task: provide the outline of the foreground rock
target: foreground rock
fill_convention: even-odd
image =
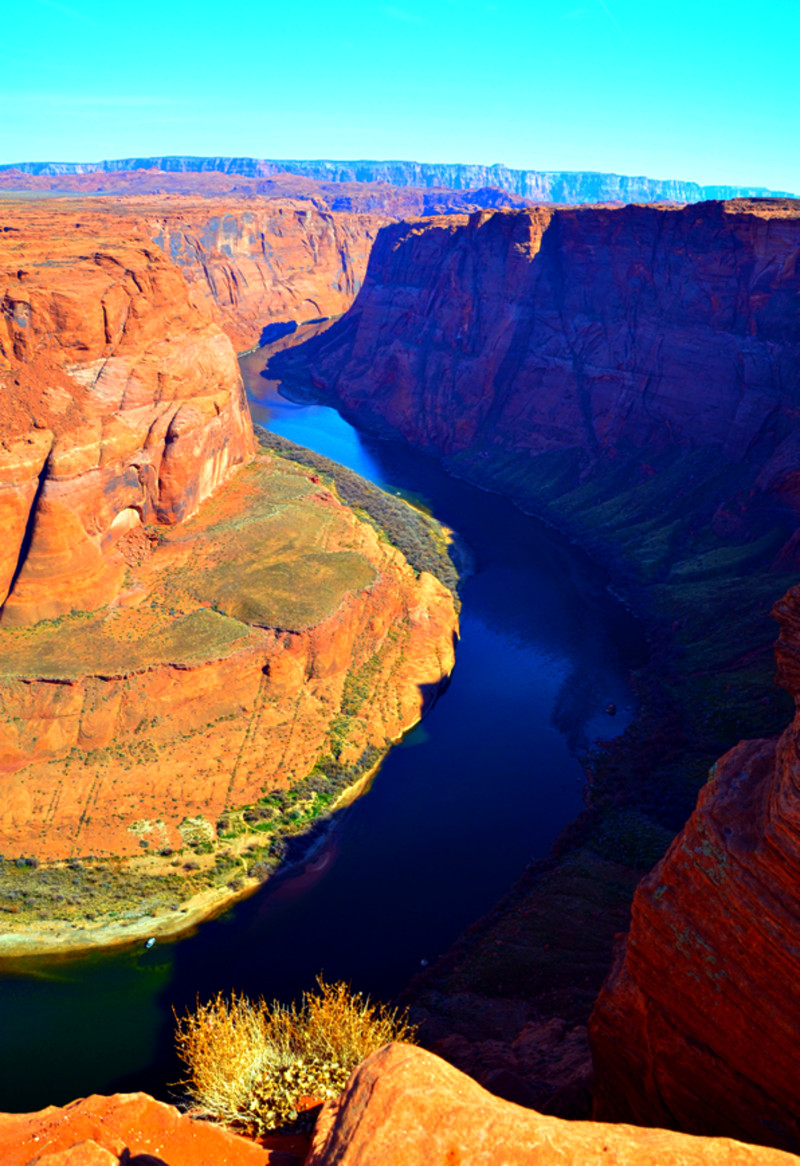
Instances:
[[[692,1166],[707,1163],[724,1163],[728,1166],[789,1165],[798,1159],[778,1151],[756,1148],[725,1139],[701,1139],[671,1132],[553,1119],[493,1097],[474,1082],[428,1052],[403,1045],[391,1045],[368,1058],[355,1073],[339,1100],[325,1104],[318,1120],[306,1166],[448,1166],[459,1163],[471,1166],[549,1166],[553,1163],[578,1166],[595,1161],[630,1166]]]
[[[719,1132],[796,1150],[800,1149],[800,1001],[796,990],[800,969],[800,815],[798,808],[800,713],[779,740],[744,741],[719,761],[691,819],[664,859],[637,889],[627,944],[595,1009],[591,1029],[596,1069],[596,1113],[600,1118],[675,1126],[692,1131]],[[800,695],[800,588],[794,588],[775,608],[782,629],[777,648],[778,680],[797,700]]]
[[[182,1115],[173,1107],[154,1100],[145,1093],[104,1096],[95,1095],[62,1108],[50,1107],[37,1113],[21,1115],[0,1114],[0,1160],[6,1166],[116,1166],[130,1162],[166,1166],[293,1166],[302,1162],[302,1147],[291,1143],[281,1150],[271,1150],[216,1126]],[[285,1151],[298,1150],[296,1155]]]

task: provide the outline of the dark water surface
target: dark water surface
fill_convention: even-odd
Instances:
[[[304,869],[295,870],[182,941],[79,957],[20,960],[0,966],[0,1110],[32,1109],[92,1092],[144,1088],[166,1098],[180,1070],[172,1059],[172,1007],[181,1010],[219,989],[290,998],[312,984],[319,970],[382,997],[397,992],[425,960],[444,950],[468,923],[492,906],[532,856],[544,856],[556,835],[582,808],[582,772],[575,752],[593,740],[618,734],[631,719],[629,669],[642,661],[642,630],[604,588],[604,576],[580,551],[503,500],[448,477],[436,463],[401,446],[366,439],[327,407],[295,405],[281,399],[259,375],[264,360],[256,353],[241,359],[245,380],[262,401],[252,403],[255,420],[358,471],[383,487],[411,495],[458,532],[471,551],[475,569],[463,586],[462,636],[451,685],[424,721],[386,760],[369,792],[341,816],[328,843]],[[621,710],[613,720],[605,710],[611,701]]]

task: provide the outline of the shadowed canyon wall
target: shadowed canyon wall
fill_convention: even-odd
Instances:
[[[644,208],[496,212],[397,224],[384,229],[373,248],[364,289],[347,316],[319,338],[275,359],[275,373],[298,382],[309,377],[316,389],[431,451],[473,461],[514,454],[519,460],[572,451],[575,481],[608,458],[639,460],[639,478],[651,475],[660,457],[682,450],[705,449],[714,460],[738,466],[744,492],[716,522],[736,525],[740,506],[754,510],[764,501],[798,510],[796,465],[800,448],[795,413],[800,395],[800,327],[794,305],[799,292],[800,208],[788,203],[709,204],[677,210]]]
[[[779,739],[743,741],[719,760],[691,818],[667,854],[636,890],[630,933],[593,1014],[591,1032],[596,1069],[595,1112],[601,1119],[725,1134],[796,1150],[800,1147],[798,1052],[800,1045],[800,1004],[796,990],[800,952],[800,823],[798,812],[800,712]],[[778,680],[797,701],[800,690],[800,587],[795,587],[775,607],[781,631],[777,646]]]
[[[624,863],[652,826],[679,829],[713,759],[742,736],[775,731],[764,614],[797,573],[800,370],[800,205],[770,201],[661,208],[530,210],[447,218],[388,226],[376,240],[362,291],[348,314],[325,333],[272,359],[269,370],[297,392],[335,401],[363,421],[439,454],[452,469],[553,517],[598,551],[652,622],[652,661],[640,678],[641,720],[604,755],[591,760],[590,811],[546,873],[532,872],[480,933],[480,959],[466,938],[460,950],[422,985],[422,1004],[439,1019],[457,1007],[442,994],[473,991],[497,999],[514,975],[523,999],[569,1017],[570,999],[556,1004],[546,975],[573,907],[597,904],[588,917],[620,903],[598,885],[570,891],[566,868],[596,871],[605,863]],[[779,740],[746,741],[722,758],[689,826],[636,896],[629,948],[598,1007],[594,1022],[598,1116],[750,1138],[797,1149],[797,1010],[794,990],[797,929],[796,723]],[[784,685],[796,696],[797,591],[778,607],[782,628],[778,658]],[[549,933],[519,941],[525,918],[550,915],[555,887],[557,920]],[[559,992],[572,975],[568,949],[551,977]],[[527,968],[534,988],[520,983]]]

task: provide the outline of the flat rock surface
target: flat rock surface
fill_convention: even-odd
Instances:
[[[703,1139],[661,1130],[568,1121],[548,1117],[491,1096],[473,1081],[428,1052],[405,1045],[391,1045],[368,1058],[353,1075],[340,1099],[324,1104],[305,1166],[511,1166],[517,1163],[532,1166],[610,1164],[614,1166],[699,1166],[713,1163],[728,1166],[786,1166],[799,1160],[788,1154],[718,1138]]]
[[[302,1148],[297,1141],[286,1143],[276,1139],[277,1148],[270,1149],[222,1128],[181,1114],[173,1107],[157,1101],[143,1093],[106,1096],[94,1095],[61,1108],[53,1107],[31,1114],[16,1115],[0,1114],[0,1160],[4,1166],[117,1166],[121,1163],[132,1166],[298,1166],[302,1159]]]

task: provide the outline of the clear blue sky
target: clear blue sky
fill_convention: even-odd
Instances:
[[[754,184],[800,192],[798,51],[800,47],[800,0],[723,0],[549,0],[417,0],[280,3],[246,0],[231,4],[155,0],[9,0],[3,19],[3,58],[0,70],[0,160],[81,160],[168,153],[250,155],[262,157],[407,158],[425,161],[501,162],[521,168],[600,170],[719,183]]]

